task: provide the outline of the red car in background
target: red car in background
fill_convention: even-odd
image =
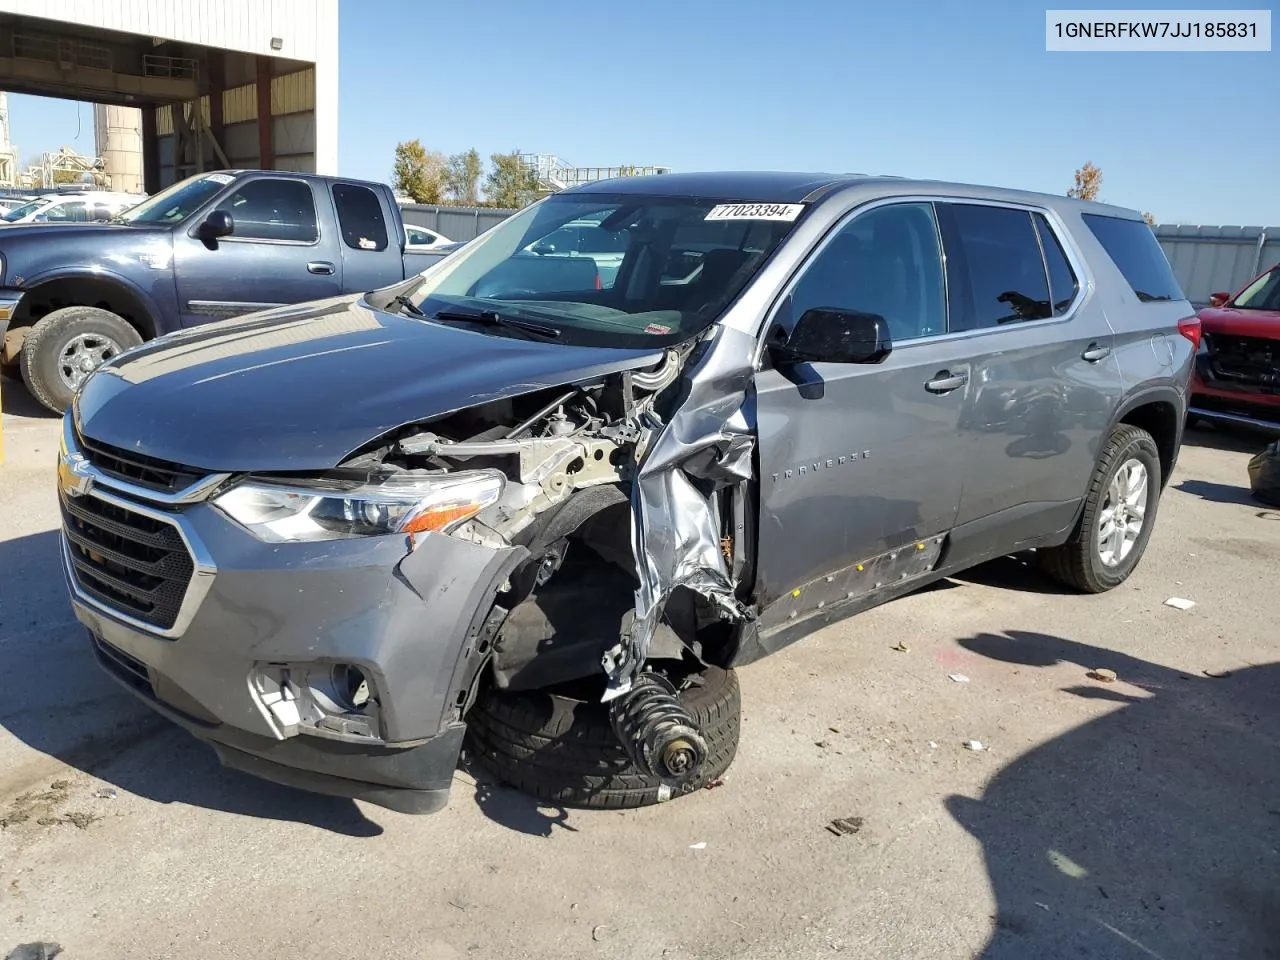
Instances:
[[[1213,293],[1209,306],[1199,312],[1202,334],[1191,385],[1192,398],[1189,419],[1240,423],[1280,430],[1280,267],[1279,263],[1252,280],[1233,296],[1225,293]]]

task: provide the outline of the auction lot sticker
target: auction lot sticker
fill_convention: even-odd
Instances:
[[[743,204],[721,204],[712,208],[705,216],[705,221],[724,220],[750,220],[795,221],[805,207],[801,204],[752,203]]]

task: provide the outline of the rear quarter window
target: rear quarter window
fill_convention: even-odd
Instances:
[[[1097,214],[1082,214],[1082,219],[1110,256],[1139,300],[1143,302],[1171,301],[1184,300],[1185,296],[1152,230],[1142,221]]]

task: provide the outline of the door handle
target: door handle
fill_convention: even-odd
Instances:
[[[1082,359],[1092,363],[1099,361],[1107,357],[1111,354],[1112,350],[1110,346],[1099,345],[1095,342],[1090,344],[1082,354]]]
[[[307,264],[307,269],[309,273],[320,275],[333,275],[335,271],[335,267],[333,263],[321,261],[312,261]]]
[[[962,371],[954,374],[944,370],[936,374],[934,378],[925,382],[925,387],[929,392],[941,394],[953,391],[965,385],[968,381],[968,374]]]

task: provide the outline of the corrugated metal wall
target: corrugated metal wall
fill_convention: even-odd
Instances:
[[[437,231],[452,240],[462,242],[472,239],[519,211],[498,208],[443,206],[411,204],[401,207],[402,218],[408,223]]]
[[[1197,307],[1207,305],[1210,295],[1217,291],[1234,292],[1255,275],[1280,261],[1280,227],[1252,227],[1196,225],[1156,225],[1154,231],[1187,297]]]

